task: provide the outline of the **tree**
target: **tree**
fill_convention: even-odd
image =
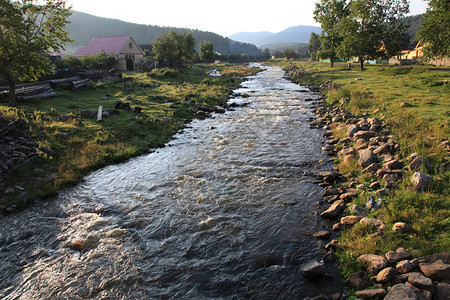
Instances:
[[[407,0],[353,0],[349,6],[349,15],[341,20],[338,26],[338,31],[342,37],[342,41],[337,49],[337,53],[342,57],[358,57],[361,71],[364,70],[364,61],[367,59],[374,59],[395,53],[395,45],[401,37],[400,30],[404,27],[396,25],[396,19],[402,18],[409,10],[409,4]],[[390,53],[386,53],[386,50],[380,47],[383,40],[389,39],[390,47]]]
[[[307,47],[308,51],[310,54],[310,59],[313,61],[317,60],[317,53],[319,50],[321,46],[320,36],[317,34],[313,32],[311,32],[311,34],[308,46]]]
[[[283,56],[287,59],[293,59],[297,57],[296,51],[294,49],[290,48],[286,48],[283,53]]]
[[[86,55],[81,57],[70,56],[66,56],[65,58],[57,60],[53,63],[58,69],[74,69],[78,68],[95,69],[110,69],[114,67],[117,63],[116,58],[112,55],[107,55],[102,52],[102,53],[90,55]]]
[[[106,54],[102,52],[102,53],[90,55],[86,55],[80,58],[81,63],[82,67],[89,69],[110,69],[114,67],[115,66],[117,62],[115,57],[111,54],[112,55],[106,55]]]
[[[322,41],[320,54],[321,58],[330,58],[330,64],[332,68],[337,54],[337,49],[342,39],[339,33],[338,26],[343,19],[348,16],[348,5],[346,0],[321,0],[320,3],[316,3],[316,7],[314,13],[314,20],[320,24],[322,29],[322,36],[321,41]]]
[[[397,55],[404,49],[409,46],[410,40],[409,34],[408,32],[409,26],[404,20],[404,15],[409,12],[409,4],[407,0],[385,0],[384,11],[385,9],[385,26],[383,36],[383,40],[385,47],[384,56],[382,57],[387,58],[392,57]]]
[[[70,15],[70,7],[65,8],[65,1],[51,0],[42,1],[30,0],[22,0],[18,1],[6,0],[0,0],[1,13],[0,16],[0,75],[8,82],[10,90],[9,99],[9,105],[17,105],[16,96],[16,79],[36,81],[41,75],[51,72],[51,65],[49,59],[44,55],[51,51],[60,51],[64,49],[64,44],[71,41],[65,29],[65,25],[68,23],[67,19]]]
[[[270,59],[271,57],[270,49],[269,48],[265,48],[263,54],[263,59]]]
[[[282,56],[282,54],[280,50],[278,49],[276,49],[273,54],[273,57],[277,58],[281,58]]]
[[[205,41],[201,43],[200,42],[199,52],[199,56],[200,60],[208,62],[213,62],[215,58],[214,48],[212,43],[209,41]]]
[[[196,57],[195,44],[195,40],[191,32],[186,33],[178,33],[172,29],[167,33],[163,34],[156,39],[153,43],[153,49],[152,51],[156,60],[158,61],[167,63],[171,67],[182,65],[187,61],[193,61]]]
[[[450,56],[450,2],[447,0],[430,0],[428,9],[423,18],[422,23],[422,27],[416,36],[425,43],[424,52],[425,56],[429,58]]]
[[[148,59],[151,58],[152,58],[152,54],[150,50],[149,49],[145,49],[144,52],[144,57]]]

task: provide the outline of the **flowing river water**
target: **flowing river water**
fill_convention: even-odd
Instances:
[[[285,79],[283,69],[264,66],[264,70],[244,83],[237,93],[248,93],[248,98],[236,98],[229,101],[249,104],[209,119],[195,121],[164,148],[121,164],[107,167],[91,174],[77,186],[63,191],[56,199],[39,203],[18,214],[0,217],[0,298],[9,299],[299,299],[320,294],[328,295],[343,290],[334,265],[327,265],[327,275],[320,281],[308,281],[302,275],[300,266],[313,259],[321,260],[323,243],[312,237],[313,233],[327,227],[318,214],[317,203],[322,192],[311,173],[329,170],[331,165],[322,149],[324,140],[319,129],[309,129],[312,101],[318,96]],[[77,243],[81,245],[77,252],[72,245]]]

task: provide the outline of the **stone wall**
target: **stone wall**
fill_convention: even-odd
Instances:
[[[29,128],[29,124],[24,120],[20,118],[15,119],[0,115],[0,182],[1,182],[16,172],[20,168],[33,162],[37,159],[36,144],[30,139]]]

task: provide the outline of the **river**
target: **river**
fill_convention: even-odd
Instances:
[[[37,203],[21,213],[0,217],[0,297],[4,299],[285,299],[299,299],[320,294],[331,294],[342,290],[335,267],[327,264],[328,275],[320,281],[309,281],[302,277],[301,265],[313,259],[320,260],[324,243],[312,237],[313,233],[328,228],[319,215],[316,202],[320,199],[322,188],[315,184],[312,173],[329,170],[331,165],[322,149],[324,139],[319,129],[309,129],[312,101],[319,96],[284,79],[284,71],[277,67],[264,67],[263,71],[245,81],[236,92],[250,97],[235,97],[230,102],[249,104],[205,120],[196,120],[165,147],[122,164],[107,167],[90,174],[78,185],[61,192],[58,198]]]

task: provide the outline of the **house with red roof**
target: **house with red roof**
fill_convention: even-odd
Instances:
[[[132,70],[136,69],[138,63],[143,59],[144,55],[143,51],[130,35],[122,35],[118,36],[95,37],[85,46],[81,47],[72,54],[76,56],[92,55],[102,53],[109,55],[114,55],[117,61],[117,68],[121,70]]]

